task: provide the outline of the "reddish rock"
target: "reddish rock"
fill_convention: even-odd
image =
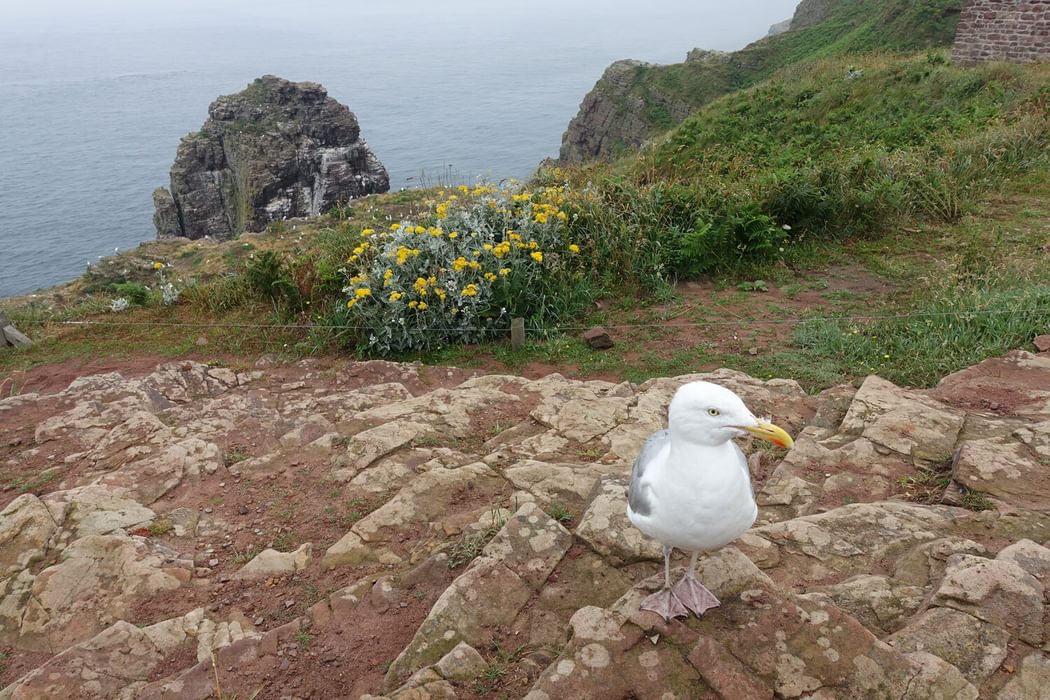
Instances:
[[[601,327],[595,327],[583,333],[581,337],[592,349],[608,349],[614,347],[614,342],[606,330]]]

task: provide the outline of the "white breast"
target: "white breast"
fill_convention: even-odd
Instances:
[[[688,551],[711,551],[730,543],[751,527],[757,515],[757,509],[744,456],[734,444],[726,443],[725,447],[711,448],[709,452],[685,463],[674,463],[669,458],[657,460],[643,476],[642,484],[648,488],[653,511],[646,517],[628,510],[631,521],[643,532],[664,544]]]

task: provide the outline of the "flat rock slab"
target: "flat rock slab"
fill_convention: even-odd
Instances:
[[[485,555],[475,560],[468,569],[451,584],[435,603],[410,643],[391,665],[384,680],[384,688],[388,691],[398,687],[414,672],[435,662],[463,641],[476,647],[489,641],[494,625],[510,625],[523,607],[569,549],[573,541],[568,532],[532,502],[522,506],[486,547]]]

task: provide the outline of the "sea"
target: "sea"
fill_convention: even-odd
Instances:
[[[303,1],[188,0],[178,3],[143,3],[139,0],[39,0],[0,10],[0,297],[32,292],[76,277],[96,260],[154,237],[151,192],[165,184],[180,138],[200,128],[215,97],[239,91],[263,74],[320,83],[358,116],[363,137],[390,172],[392,189],[527,178],[544,158],[557,156],[563,132],[584,97],[610,62],[627,57],[658,63],[680,62],[691,47],[733,51],[765,35],[770,25],[791,16],[797,0],[740,0],[731,4],[709,0],[607,0],[604,4],[574,0],[469,0]]]

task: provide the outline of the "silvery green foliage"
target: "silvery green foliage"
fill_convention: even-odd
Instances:
[[[178,301],[181,292],[174,284],[167,282],[161,286],[162,299],[162,303],[166,306],[172,305]]]
[[[119,297],[111,301],[110,308],[111,312],[121,312],[127,309],[129,305],[129,303],[127,299],[123,297]]]
[[[424,350],[454,343],[472,343],[508,334],[511,316],[531,316],[544,301],[546,286],[565,271],[568,260],[581,250],[564,242],[566,217],[559,207],[564,197],[560,187],[527,194],[516,194],[495,187],[481,186],[472,189],[464,187],[439,204],[425,223],[402,221],[385,231],[363,230],[361,243],[347,261],[347,324],[367,340],[368,349],[376,354]]]

